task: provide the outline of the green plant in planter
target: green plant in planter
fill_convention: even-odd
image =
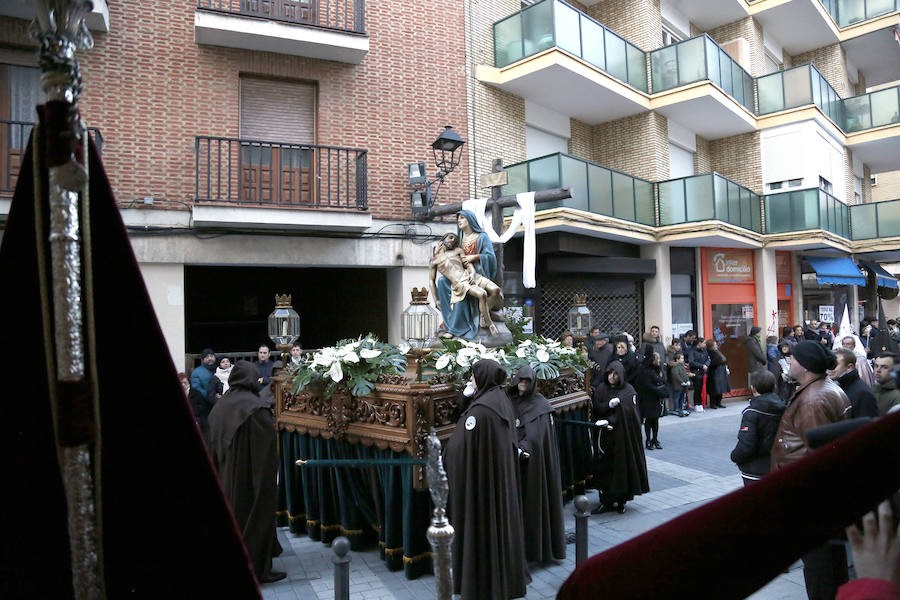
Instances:
[[[322,389],[326,396],[333,395],[338,385],[345,384],[354,396],[361,397],[370,394],[374,389],[379,375],[384,373],[400,375],[404,374],[407,366],[406,354],[410,349],[381,342],[371,333],[364,337],[341,340],[331,347],[326,347],[315,353],[305,355],[299,364],[292,364],[287,367],[292,392],[296,394],[310,386]]]

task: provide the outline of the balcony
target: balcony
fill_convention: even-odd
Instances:
[[[768,195],[765,199],[766,215],[766,234],[772,234],[813,230],[824,230],[849,240],[850,236],[850,208],[835,197],[818,188]]]
[[[821,0],[822,4],[840,28],[845,28],[895,11],[900,10],[900,0]]]
[[[572,190],[572,197],[559,202],[540,204],[539,210],[562,207],[585,211],[600,215],[651,226],[655,225],[655,209],[652,182],[628,175],[567,154],[557,153],[507,166],[508,183],[503,189],[503,194],[513,194],[528,191],[539,191],[568,185]]]
[[[199,0],[195,17],[195,39],[198,44],[228,47],[270,52],[356,64],[361,62],[369,50],[369,39],[365,34],[365,0]]]
[[[592,124],[608,121],[643,112],[650,108],[645,94],[648,89],[645,52],[562,0],[543,0],[493,24],[494,50],[494,66],[478,65],[477,76],[481,81]]]
[[[812,64],[808,63],[757,78],[757,103],[759,116],[770,114],[815,103],[839,128],[843,126],[841,99],[838,94]]]
[[[752,131],[755,127],[755,111],[753,78],[705,33],[697,37],[655,50],[650,53],[653,108],[708,139],[715,139]],[[719,89],[692,89],[690,85],[709,81]],[[665,91],[687,87],[684,91],[661,95]]]
[[[333,229],[361,229],[371,224],[371,217],[367,211],[367,151],[362,149],[300,144],[291,144],[219,137],[198,136],[195,140],[195,201],[202,206],[194,206],[194,220],[196,225],[249,225]],[[285,208],[300,208],[309,210],[293,211],[247,210],[253,206],[262,209]],[[246,209],[237,212],[226,207]]]
[[[85,18],[85,22],[91,31],[97,33],[109,31],[109,9],[106,0],[92,0],[93,5],[91,11]],[[23,0],[0,0],[0,16],[12,17],[30,21],[34,19],[35,15],[34,6],[32,2]]]
[[[877,173],[900,169],[900,85],[880,90],[842,100],[843,128],[847,134],[847,147],[852,150],[854,156],[870,167],[873,173]]]
[[[665,226],[704,221],[721,221],[760,234],[762,233],[761,214],[761,200],[759,195],[717,173],[710,173],[665,181],[657,183],[660,222],[660,226]]]
[[[879,238],[900,237],[900,199],[895,200],[855,205],[850,207],[851,233],[853,240],[865,240]]]
[[[4,141],[0,146],[0,193],[0,197],[9,197],[13,194],[21,166],[22,159],[29,140],[33,122],[9,120],[0,120],[0,140]],[[103,138],[98,128],[92,127],[87,129],[99,152],[102,150]]]

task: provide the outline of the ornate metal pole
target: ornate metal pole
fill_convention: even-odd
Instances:
[[[41,81],[46,103],[41,108],[41,122],[34,137],[36,192],[39,214],[49,210],[49,230],[45,240],[38,240],[39,249],[46,242],[50,249],[50,282],[43,277],[43,297],[52,296],[52,340],[45,334],[45,344],[55,349],[52,358],[48,354],[50,390],[61,472],[66,495],[74,596],[78,600],[105,598],[101,558],[98,495],[95,489],[95,468],[99,473],[96,398],[91,387],[86,349],[92,344],[91,336],[85,333],[85,318],[92,325],[84,300],[90,291],[85,279],[86,227],[86,202],[88,177],[85,165],[86,130],[80,118],[78,104],[82,83],[75,51],[92,48],[93,40],[83,20],[93,8],[91,0],[34,0],[36,16],[29,32],[40,45]],[[47,175],[46,182],[41,178],[45,168]],[[43,194],[47,196],[47,206],[43,205]]]
[[[452,544],[454,537],[454,529],[446,517],[446,509],[449,487],[447,475],[442,463],[441,444],[433,427],[426,439],[428,448],[427,478],[432,500],[435,506],[431,525],[427,531],[427,538],[432,548],[437,597],[438,600],[451,600],[453,592],[452,553]]]

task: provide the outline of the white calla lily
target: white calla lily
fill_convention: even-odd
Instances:
[[[435,363],[435,367],[437,370],[441,370],[447,367],[450,362],[452,355],[448,353],[442,355],[437,359]]]
[[[469,367],[471,364],[470,357],[462,353],[462,349],[456,357],[456,361],[459,366],[464,367]]]
[[[373,349],[363,348],[359,353],[362,358],[367,359],[375,358],[381,355],[383,351]]]
[[[407,343],[403,342],[398,346],[398,350],[401,354],[405,355],[409,353],[411,346]]]
[[[350,351],[342,358],[343,362],[348,363],[359,363],[360,359],[356,352]]]
[[[523,358],[525,357],[527,353],[527,349],[523,347],[519,347],[516,351],[515,353],[518,358]]]
[[[536,357],[539,362],[545,363],[549,361],[550,357],[549,353],[545,349],[541,348],[536,353]]]
[[[342,372],[340,361],[334,361],[331,366],[329,371],[329,375],[334,382],[336,383],[340,382],[343,378],[343,370]]]

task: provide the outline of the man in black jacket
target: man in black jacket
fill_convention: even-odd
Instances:
[[[876,399],[870,388],[860,378],[856,365],[858,359],[855,352],[844,348],[840,348],[834,351],[837,358],[836,368],[827,372],[829,378],[835,381],[844,391],[851,403],[851,418],[866,417],[878,417],[878,412]]]
[[[739,467],[745,486],[770,472],[770,454],[781,419],[787,404],[774,392],[776,381],[774,375],[766,370],[758,370],[750,374],[751,394],[750,405],[744,409],[738,436],[738,442],[730,456],[731,460]]]
[[[704,350],[700,349],[696,332],[692,330],[685,333],[681,345],[681,351],[684,356],[684,360],[690,371],[695,377],[693,381],[694,389],[693,402],[694,406],[702,406],[702,387],[703,377],[707,374],[709,362],[708,354]]]

